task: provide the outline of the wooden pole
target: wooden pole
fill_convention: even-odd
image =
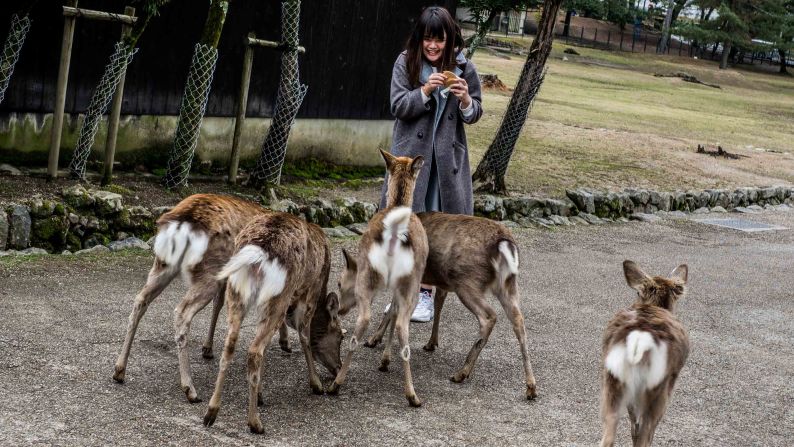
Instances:
[[[58,174],[58,164],[65,103],[66,91],[75,24],[75,16],[64,16],[64,29],[59,69],[56,88],[56,95],[53,115],[48,165],[48,175],[50,179],[56,178]],[[72,7],[77,7],[77,0],[67,0],[67,4]]]
[[[239,162],[239,146],[243,123],[245,118],[252,67],[253,55],[253,49],[250,42],[255,39],[255,34],[252,32],[248,34],[245,44],[245,50],[243,63],[241,84],[238,98],[237,115],[234,129],[232,150],[229,163],[228,180],[229,184],[235,184],[237,179],[237,174]]]
[[[63,6],[63,12],[64,16],[73,18],[78,17],[84,17],[88,19],[97,20],[121,22],[127,25],[133,25],[137,19],[132,14],[128,14],[125,8],[125,15],[85,9],[78,9],[75,7]]]
[[[249,35],[246,40],[249,45],[254,46],[258,46],[270,48],[280,48],[282,44],[278,42],[270,41],[256,38]],[[305,53],[306,49],[302,46],[298,46],[298,53]]]
[[[108,126],[105,151],[105,161],[103,175],[101,185],[106,185],[111,184],[114,161],[120,114],[122,103],[126,72],[126,68],[120,78],[112,100],[111,109],[108,119]],[[125,23],[122,27],[121,37],[123,39],[130,34],[131,26]],[[135,12],[135,7],[126,6],[124,11],[126,16],[134,16]]]

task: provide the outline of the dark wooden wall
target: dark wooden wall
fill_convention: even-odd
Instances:
[[[304,0],[302,4],[300,42],[308,51],[300,58],[301,80],[310,86],[298,117],[306,118],[390,119],[388,97],[392,65],[422,7],[431,4],[441,4],[453,10],[458,0],[431,1],[421,0]],[[208,0],[173,0],[151,24],[139,42],[140,50],[128,69],[122,114],[177,115],[194,44],[198,40],[207,12]],[[38,0],[31,14],[33,23],[0,112],[52,112],[63,26],[60,0]],[[240,80],[244,36],[251,30],[264,39],[278,40],[280,35],[280,2],[276,0],[232,0],[219,48],[219,58],[207,111],[208,116],[234,116]],[[120,33],[120,24],[78,19],[72,55],[66,109],[68,113],[84,112]],[[270,116],[274,105],[280,66],[280,53],[267,49],[256,49],[247,111],[249,116]],[[80,0],[79,7],[120,13],[133,0]],[[24,1],[2,0],[0,4],[0,39],[5,40],[11,15]]]

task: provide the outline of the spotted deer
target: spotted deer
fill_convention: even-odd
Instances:
[[[417,216],[411,212],[412,199],[416,178],[424,162],[421,156],[412,159],[408,157],[395,157],[381,150],[389,173],[387,189],[387,207],[374,215],[359,242],[358,256],[354,262],[349,256],[347,262],[358,266],[354,273],[348,267],[340,282],[340,313],[344,315],[356,304],[358,311],[356,326],[340,371],[329,389],[329,393],[336,393],[345,380],[353,355],[364,336],[370,320],[370,307],[375,293],[384,287],[393,295],[392,303],[404,372],[404,384],[405,396],[411,406],[418,407],[421,403],[414,390],[410,366],[409,324],[412,312],[417,303],[417,294],[426,262],[428,247],[425,232]]]
[[[425,351],[434,351],[438,344],[438,334],[441,312],[448,292],[455,292],[461,301],[477,318],[479,325],[479,337],[468,353],[463,367],[449,378],[452,382],[460,383],[470,376],[480,353],[486,344],[497,320],[496,313],[486,300],[489,292],[496,297],[511,323],[521,351],[526,388],[526,399],[536,398],[536,384],[527,347],[527,339],[517,283],[519,267],[519,252],[511,232],[500,223],[484,218],[435,212],[417,214],[427,234],[429,250],[422,283],[436,285],[436,294],[434,300],[434,320],[430,339],[424,347]],[[390,311],[382,321],[378,329],[364,345],[373,348],[380,342],[385,332],[391,329],[394,316]],[[390,336],[383,351],[380,370],[386,371],[390,359]],[[355,270],[355,264],[345,252],[347,269]]]
[[[222,388],[228,368],[232,361],[242,322],[248,312],[252,312],[257,322],[255,336],[249,347],[247,359],[247,373],[249,388],[248,425],[253,433],[263,433],[263,428],[256,405],[261,402],[261,373],[266,345],[289,313],[296,324],[308,367],[311,390],[316,394],[324,394],[323,386],[316,371],[309,336],[315,334],[314,315],[321,308],[331,315],[330,325],[320,329],[333,334],[334,345],[325,347],[338,351],[341,341],[341,326],[338,319],[338,302],[335,294],[325,294],[330,270],[330,249],[326,236],[320,227],[287,213],[274,213],[255,217],[236,237],[234,254],[216,277],[227,282],[225,297],[229,325],[214,391],[204,418],[204,425],[211,426],[215,421],[220,408]]]
[[[132,343],[139,323],[149,306],[177,276],[181,275],[189,290],[174,310],[174,318],[181,387],[190,403],[200,402],[192,381],[188,349],[188,334],[193,317],[213,300],[213,311],[208,332],[202,350],[204,358],[213,358],[212,347],[217,318],[224,302],[225,280],[218,280],[217,275],[232,255],[234,248],[234,239],[246,223],[259,216],[272,212],[253,202],[230,196],[207,194],[197,194],[185,198],[171,210],[160,217],[157,222],[158,230],[154,245],[155,260],[149,272],[146,284],[135,298],[124,341],[115,366],[114,380],[122,384],[126,377],[126,370]],[[315,352],[321,363],[335,374],[340,364],[339,354]],[[289,350],[286,327],[282,325],[280,342],[282,349]],[[328,316],[319,311],[316,316],[328,321]],[[314,346],[323,345],[318,342]]]
[[[620,411],[626,406],[631,426],[631,435],[634,447],[646,447],[651,445],[655,430],[664,413],[677,378],[686,361],[689,350],[688,332],[673,314],[675,304],[685,293],[688,271],[687,265],[679,265],[668,278],[647,276],[634,262],[628,260],[623,263],[624,275],[629,286],[637,291],[638,297],[632,306],[617,313],[608,324],[603,337],[603,359],[602,408],[603,430],[602,447],[613,446]]]

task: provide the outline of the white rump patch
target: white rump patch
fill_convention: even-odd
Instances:
[[[509,242],[504,240],[499,243],[498,248],[502,258],[504,259],[507,267],[507,271],[504,271],[501,266],[502,264],[500,259],[496,259],[492,260],[492,264],[498,275],[500,283],[501,285],[511,274],[516,275],[518,274],[519,260],[517,254],[513,250],[514,246]]]
[[[284,291],[287,277],[287,272],[276,258],[271,259],[267,253],[260,247],[255,245],[247,245],[237,252],[227,263],[218,275],[218,279],[228,279],[227,284],[241,296],[246,311],[253,304],[261,308],[269,299]]]
[[[208,235],[202,231],[193,230],[189,222],[170,222],[157,234],[154,245],[154,251],[157,257],[170,267],[179,267],[186,283],[190,286],[191,280],[189,273],[190,269],[201,262],[207,249],[209,241]]]
[[[626,342],[614,345],[606,357],[605,362],[605,367],[612,375],[626,386],[628,399],[635,400],[639,393],[655,387],[660,384],[667,374],[667,343],[661,342],[657,344],[650,333],[644,331],[634,330],[627,336]],[[642,361],[646,352],[650,355],[647,362]]]
[[[408,237],[408,227],[412,213],[411,209],[406,207],[398,207],[389,212],[384,218],[383,223],[382,243],[374,243],[367,254],[371,267],[383,277],[387,288],[392,289],[398,279],[411,274],[414,268],[414,255],[412,250],[403,246],[401,242],[406,242]]]

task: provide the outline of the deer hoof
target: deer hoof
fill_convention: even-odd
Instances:
[[[262,424],[261,421],[257,420],[256,421],[250,422],[249,423],[249,428],[252,433],[257,434],[262,434],[264,433],[264,429]]]
[[[183,391],[185,392],[187,399],[189,403],[198,403],[202,401],[202,399],[198,397],[197,393],[191,388],[193,387],[183,387]]]
[[[202,347],[202,357],[205,359],[213,359],[214,357],[213,350],[212,352],[212,347],[208,347],[204,346],[206,347]]]
[[[339,389],[340,386],[334,381],[326,390],[326,394],[331,395],[338,395]]]
[[[205,414],[203,421],[204,426],[209,427],[213,425],[217,417],[218,412],[220,408],[217,408],[209,407],[206,413]]]
[[[125,379],[125,372],[126,372],[125,368],[120,368],[116,367],[113,377],[113,380],[118,383],[124,383]]]
[[[384,372],[388,372],[389,370],[389,363],[391,363],[387,360],[383,360],[380,365],[378,369],[379,371]]]
[[[376,347],[379,343],[379,341],[378,340],[370,339],[363,343],[364,347],[372,348]]]
[[[312,393],[315,395],[321,395],[325,394],[325,390],[321,384],[313,384],[311,385]]]
[[[537,397],[536,388],[534,384],[530,385],[527,385],[526,396],[527,400],[533,400]]]
[[[257,394],[257,406],[259,407],[264,406],[264,402],[261,391],[260,393],[259,391]]]
[[[450,377],[450,381],[454,382],[455,383],[462,383],[467,377],[466,373],[459,372]]]
[[[292,350],[288,344],[281,344],[280,347],[282,351],[288,353],[292,353]]]
[[[423,347],[424,350],[430,352],[435,351],[437,344],[433,343],[429,343],[424,346]]]
[[[422,403],[420,399],[414,394],[415,395],[407,395],[406,397],[411,407],[421,407]]]

